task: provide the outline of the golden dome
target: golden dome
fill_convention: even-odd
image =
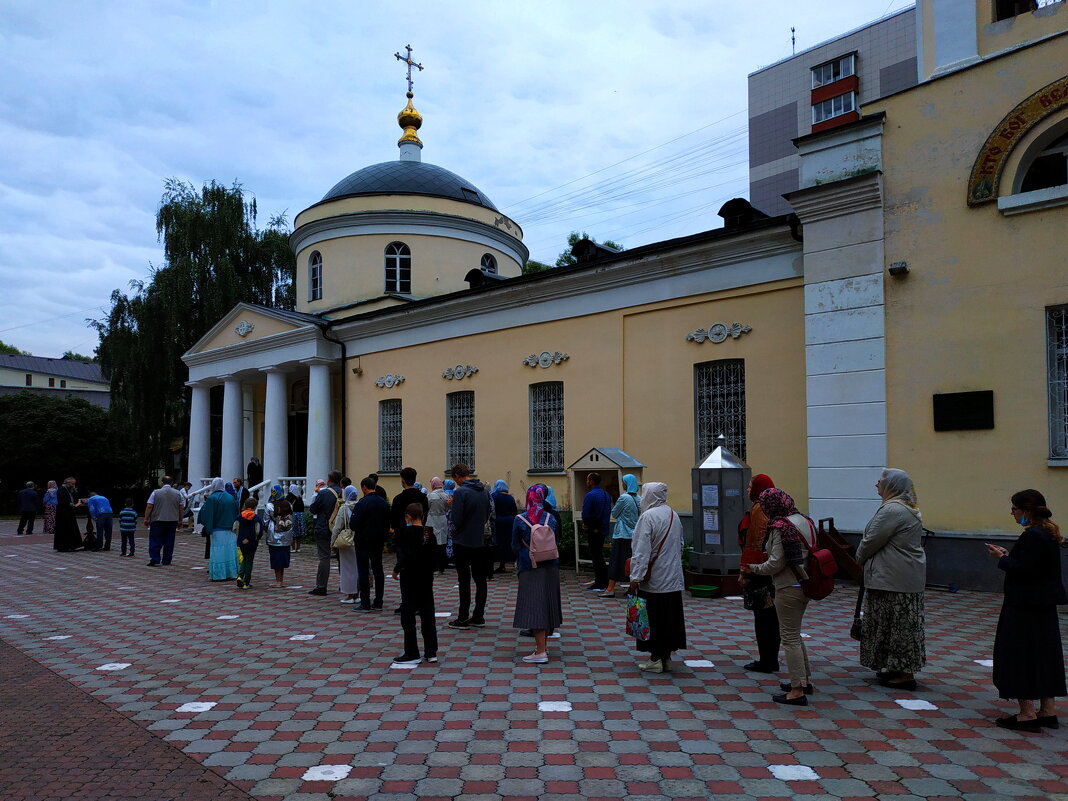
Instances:
[[[404,130],[404,133],[398,141],[398,146],[407,142],[415,143],[421,146],[422,142],[418,137],[416,132],[422,125],[422,116],[414,107],[412,103],[413,93],[409,91],[407,94],[408,102],[405,108],[399,113],[397,118],[399,126]]]

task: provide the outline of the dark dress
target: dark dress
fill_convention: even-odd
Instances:
[[[75,551],[83,546],[81,531],[77,522],[75,505],[77,501],[76,491],[72,492],[66,485],[62,485],[58,488],[57,495],[56,522],[53,546],[54,550],[64,552]]]
[[[993,682],[1002,698],[1015,700],[1051,698],[1066,695],[1066,682],[1057,606],[1068,603],[1062,580],[1060,546],[1050,534],[1035,528],[1028,528],[1021,535],[1008,554],[1000,559],[998,565],[1005,573],[1004,598],[995,638],[993,658]]]
[[[516,501],[513,496],[506,492],[497,492],[492,494],[492,498],[496,514],[495,521],[495,543],[494,552],[495,560],[502,564],[514,561],[514,557],[512,549],[512,535],[515,518],[518,512]]]

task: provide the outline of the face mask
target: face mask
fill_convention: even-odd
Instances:
[[[1028,518],[1025,516],[1021,516],[1021,517],[1018,522],[1022,527],[1026,527],[1029,523]]]

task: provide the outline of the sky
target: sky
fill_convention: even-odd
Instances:
[[[354,2],[86,2],[3,0],[0,11],[0,209],[0,340],[40,356],[93,352],[98,339],[85,320],[105,316],[111,295],[165,263],[154,225],[165,179],[242,185],[257,201],[260,226],[279,213],[292,219],[352,171],[397,157],[397,113],[405,104],[405,67],[392,55],[409,43],[424,70],[415,72],[415,105],[424,117],[422,158],[467,178],[522,227],[532,258],[552,263],[574,229],[630,247],[720,227],[716,211],[728,198],[747,196],[746,86],[748,73],[791,55],[791,25],[799,51],[910,5],[912,0],[856,0],[850,3],[779,0],[740,4],[720,0],[539,2]]]

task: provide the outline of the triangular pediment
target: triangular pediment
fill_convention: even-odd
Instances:
[[[237,345],[310,327],[313,322],[301,319],[304,315],[267,308],[246,303],[239,303],[214,326],[187,352],[187,356]]]

